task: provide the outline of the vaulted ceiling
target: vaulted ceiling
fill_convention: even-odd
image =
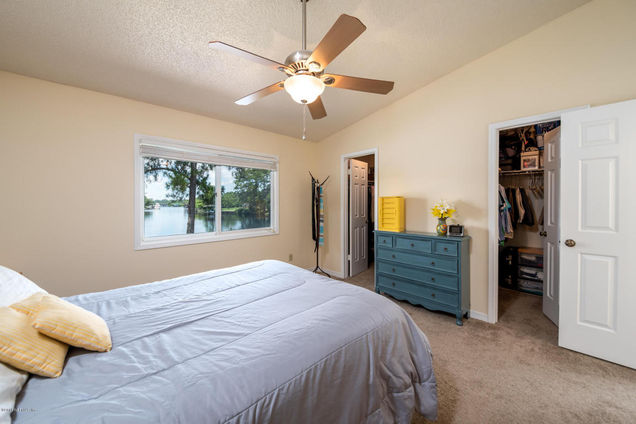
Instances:
[[[208,41],[220,40],[278,61],[301,47],[301,4],[299,0],[57,0],[3,0],[0,4],[0,69],[187,111],[300,138],[302,127],[302,106],[293,102],[285,92],[279,92],[248,106],[234,105],[233,100],[280,80],[282,73],[208,47]],[[313,140],[319,140],[349,125],[459,67],[529,32],[588,1],[577,0],[308,0],[308,48],[313,49],[341,13],[357,16],[368,29],[327,68],[333,73],[396,81],[394,90],[385,96],[328,88],[322,97],[329,116],[319,121],[311,121],[308,114],[308,137]]]

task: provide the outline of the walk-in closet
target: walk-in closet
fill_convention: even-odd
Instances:
[[[543,297],[543,312],[558,326],[558,295],[556,291],[558,275],[558,202],[560,120],[501,130],[499,135],[499,287]]]

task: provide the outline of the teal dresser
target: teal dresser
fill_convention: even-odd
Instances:
[[[433,310],[445,311],[455,315],[457,325],[462,325],[462,317],[469,314],[470,306],[469,237],[440,237],[433,233],[375,231],[375,291]]]

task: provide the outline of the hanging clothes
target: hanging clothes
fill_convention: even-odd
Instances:
[[[521,196],[522,201],[525,212],[522,223],[528,226],[535,226],[535,219],[534,212],[531,200],[524,188],[520,188]]]
[[[516,229],[517,225],[518,209],[517,211],[516,202],[511,200],[515,199],[514,198],[514,189],[512,188],[506,188],[505,193],[506,191],[506,196],[511,206],[510,213],[513,229]]]
[[[321,185],[318,190],[319,202],[319,245],[324,247],[325,237],[324,225],[325,215],[324,206],[323,189]]]
[[[510,215],[511,205],[506,195],[506,191],[503,186],[499,185],[499,240],[502,244],[506,238],[513,238],[513,231],[512,220]]]
[[[517,221],[520,225],[522,223],[525,216],[525,210],[521,193],[521,190],[518,186],[515,190],[515,197],[514,201],[516,202],[517,211],[518,209]]]
[[[311,188],[312,186],[311,199],[312,221],[312,240],[315,241],[317,240],[317,229],[316,222],[317,218],[316,211],[316,200],[317,186],[316,181],[312,176],[312,183]]]

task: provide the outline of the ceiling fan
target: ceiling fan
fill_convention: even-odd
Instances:
[[[393,88],[395,82],[362,78],[325,73],[325,67],[358,37],[366,28],[358,18],[344,14],[339,17],[314,50],[310,51],[306,49],[306,3],[310,0],[300,0],[302,4],[302,49],[291,53],[286,59],[284,64],[219,41],[213,41],[209,43],[210,47],[227,51],[249,60],[280,71],[288,75],[285,79],[241,98],[234,102],[239,105],[248,105],[264,97],[284,89],[297,103],[307,104],[313,119],[321,119],[327,115],[325,108],[320,97],[326,86],[379,94],[388,94]]]

